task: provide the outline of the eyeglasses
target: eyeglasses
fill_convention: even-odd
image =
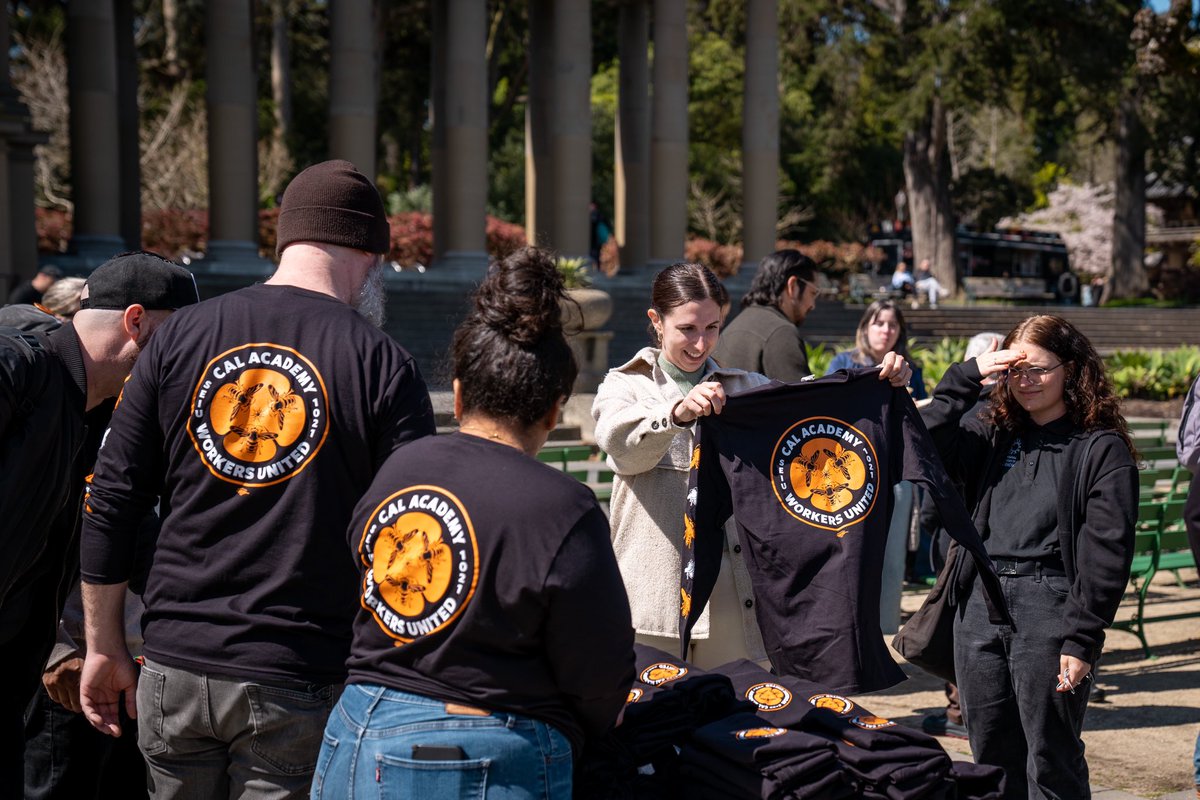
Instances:
[[[1007,380],[1012,381],[1023,379],[1032,382],[1039,383],[1044,380],[1047,375],[1054,370],[1063,365],[1064,362],[1060,362],[1050,367],[1035,366],[1020,368],[1010,368],[1006,373]]]

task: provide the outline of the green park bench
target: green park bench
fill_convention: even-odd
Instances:
[[[1135,420],[1127,422],[1131,436],[1138,447],[1160,447],[1168,445],[1167,436],[1168,420]]]
[[[604,459],[604,455],[589,445],[552,445],[543,448],[537,455],[538,460],[557,468],[589,486],[601,502],[606,502],[611,498],[613,474]]]
[[[1199,617],[1200,613],[1196,611],[1147,617],[1145,607],[1151,582],[1159,571],[1173,571],[1181,584],[1178,571],[1195,565],[1183,524],[1183,510],[1186,498],[1178,497],[1170,500],[1144,500],[1140,503],[1135,535],[1134,554],[1130,579],[1133,586],[1137,607],[1131,618],[1113,623],[1113,629],[1130,632],[1140,640],[1145,657],[1154,658],[1145,634],[1145,626],[1152,622],[1163,622]]]
[[[980,299],[993,299],[1011,301],[1035,301],[1046,302],[1056,300],[1055,292],[1047,291],[1045,280],[1041,278],[1029,277],[1002,277],[969,276],[962,278],[961,283],[968,302],[972,303]]]

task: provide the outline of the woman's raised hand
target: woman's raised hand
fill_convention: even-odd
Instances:
[[[1005,371],[1025,359],[1026,355],[1023,350],[1011,349],[1003,349],[984,353],[978,356],[976,360],[981,376],[985,378]]]
[[[685,425],[690,423],[702,416],[721,413],[726,399],[725,390],[719,382],[712,381],[698,383],[674,408],[672,415],[675,424]]]
[[[892,387],[903,387],[909,384],[912,374],[912,369],[904,357],[893,351],[888,351],[881,361],[880,380],[889,380]]]

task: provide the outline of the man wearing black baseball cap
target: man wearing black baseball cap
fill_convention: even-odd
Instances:
[[[83,291],[89,299],[72,321],[47,334],[0,328],[0,476],[0,545],[5,555],[0,561],[0,647],[17,679],[0,696],[0,796],[19,796],[23,789],[23,713],[34,692],[51,649],[62,604],[78,566],[77,530],[85,477],[90,471],[111,406],[104,403],[118,394],[137,357],[161,322],[176,309],[198,301],[194,280],[187,270],[152,253],[120,254],[94,270]]]
[[[356,503],[385,459],[402,444],[435,431],[428,393],[411,356],[378,328],[383,308],[382,257],[390,248],[390,230],[381,198],[369,179],[347,161],[328,161],[301,171],[283,194],[277,232],[279,268],[270,279],[187,308],[167,321],[127,383],[100,455],[84,512],[82,570],[88,646],[80,698],[89,721],[101,731],[122,736],[119,709],[138,719],[137,734],[156,798],[307,798],[325,723],[345,679],[358,576],[344,535]],[[139,676],[131,666],[121,622],[125,588],[134,570],[136,522],[161,495],[165,512],[144,594],[144,666]]]

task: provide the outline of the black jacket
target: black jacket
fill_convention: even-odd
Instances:
[[[78,337],[69,323],[51,334],[23,333],[15,329],[0,329],[0,542],[5,557],[0,558],[0,610],[7,614],[5,599],[20,592],[33,578],[34,565],[47,547],[52,530],[73,533],[87,465],[80,463],[85,436],[86,380]]]
[[[1074,490],[1061,493],[1058,511],[1059,553],[1072,586],[1067,602],[1062,653],[1095,664],[1128,582],[1133,549],[1138,493],[1137,464],[1121,436],[1112,431],[1077,432],[1072,435],[1066,462],[1074,477],[1064,479],[1061,486],[1073,485]],[[978,401],[982,378],[974,360],[951,366],[934,391],[932,401],[921,413],[950,476],[963,484],[966,501],[981,536],[987,540],[992,491],[1002,474],[1004,461],[1017,434],[990,426],[980,426],[962,418]],[[961,561],[953,585],[959,597],[965,597],[975,576],[972,564]]]

